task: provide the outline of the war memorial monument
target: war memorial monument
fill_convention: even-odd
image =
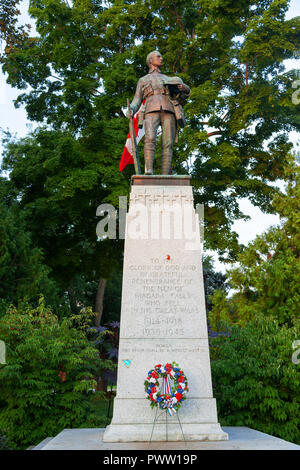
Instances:
[[[136,174],[132,176],[129,207],[126,217],[126,221],[117,388],[111,424],[104,429],[65,429],[55,437],[50,437],[41,442],[34,450],[133,450],[155,448],[161,450],[173,449],[174,445],[181,449],[260,450],[300,449],[297,445],[246,427],[226,427],[223,431],[218,422],[216,402],[213,396],[202,268],[202,244],[199,213],[194,207],[193,193],[189,175],[171,175],[173,146],[178,129],[186,124],[182,107],[190,92],[190,88],[177,77],[169,77],[161,73],[162,57],[158,51],[154,51],[147,56],[149,73],[138,81],[135,96],[128,109],[131,139],[131,152]],[[142,176],[137,153],[133,115],[138,112],[138,124],[145,130],[144,154],[145,168]],[[161,174],[154,175],[153,168],[157,131],[160,125],[162,136]],[[102,463],[116,463],[119,457],[111,453]]]
[[[137,174],[132,177],[129,208],[126,219],[126,225],[117,387],[112,422],[104,431],[103,442],[158,441],[168,440],[173,441],[214,441],[227,440],[228,436],[221,428],[217,420],[216,402],[213,397],[202,269],[202,255],[198,215],[195,211],[190,176],[170,175],[173,147],[178,127],[183,127],[185,122],[182,105],[190,93],[189,87],[176,77],[168,77],[161,73],[162,57],[158,51],[154,51],[147,56],[149,73],[138,81],[136,92],[128,112],[129,118],[140,109],[145,130],[144,156],[145,164],[145,175]],[[177,411],[157,414],[146,398],[144,382],[148,374],[157,365],[166,365],[174,362],[179,365],[180,372],[184,372],[186,379],[180,394],[173,394],[173,404],[185,393],[186,399]],[[157,130],[160,125],[162,133],[162,159],[161,174],[153,175],[153,167]],[[140,169],[135,156],[136,171]],[[172,403],[172,394],[170,389],[170,403]],[[149,394],[157,397],[158,392]],[[168,380],[172,387],[174,381]]]

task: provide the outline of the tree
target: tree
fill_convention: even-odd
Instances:
[[[10,53],[10,48],[22,44],[25,36],[27,36],[31,25],[18,25],[18,16],[20,15],[20,11],[17,7],[21,0],[1,0],[0,5],[1,5],[0,14],[0,42],[5,41],[5,47],[1,50],[4,50],[4,54]]]
[[[93,289],[92,295],[89,295],[89,306],[91,300],[101,320],[100,311],[104,293],[95,301],[99,280],[109,278],[112,270],[122,262],[123,240],[97,240],[96,229],[98,221],[96,214],[97,206],[108,199],[117,197],[112,195],[115,188],[110,190],[102,178],[97,154],[91,150],[81,141],[75,139],[67,132],[39,129],[34,134],[16,142],[8,135],[3,167],[10,170],[9,181],[20,202],[16,202],[22,212],[24,219],[32,234],[32,241],[45,252],[45,261],[51,269],[52,277],[62,292],[67,292],[73,312],[80,310],[80,303],[86,301],[81,291]]]
[[[219,419],[223,426],[246,426],[281,438],[294,443],[300,444],[299,414],[300,410],[300,366],[292,362],[292,344],[300,336],[300,324],[298,318],[291,327],[281,326],[275,318],[258,315],[243,327],[237,326],[232,327],[229,336],[220,336],[211,340],[212,376],[214,395],[217,401]]]
[[[128,187],[126,178],[133,172],[132,168],[126,170],[125,175],[119,175],[117,169],[127,132],[127,122],[122,113],[127,98],[133,96],[137,78],[146,73],[145,58],[149,51],[158,48],[164,56],[166,73],[180,76],[193,89],[186,107],[188,126],[180,134],[174,157],[174,170],[192,174],[196,201],[206,205],[206,247],[217,250],[231,261],[239,250],[236,234],[231,232],[231,225],[236,218],[244,217],[238,207],[238,198],[247,197],[264,211],[273,211],[270,201],[277,190],[272,183],[283,178],[283,169],[291,144],[288,139],[288,132],[299,128],[296,117],[300,107],[291,102],[292,86],[296,71],[284,73],[283,60],[299,56],[298,19],[284,20],[289,0],[245,0],[239,2],[223,0],[219,2],[175,0],[117,1],[107,4],[93,0],[66,2],[62,0],[31,0],[29,12],[36,22],[37,37],[25,36],[21,44],[16,40],[2,56],[3,69],[8,73],[8,82],[21,89],[32,88],[19,96],[17,104],[25,104],[29,119],[48,124],[55,133],[60,129],[90,150],[89,157],[95,163],[93,167],[83,158],[81,163],[90,186],[96,180],[95,187],[110,188],[106,200],[113,201],[115,196]],[[74,160],[68,151],[71,160],[68,168],[79,185],[88,184],[73,171]],[[12,159],[7,159],[10,171],[18,164]]]
[[[221,319],[226,322],[244,324],[255,317],[257,313],[273,317],[280,323],[290,325],[299,315],[298,307],[300,299],[299,283],[300,267],[300,258],[299,227],[300,221],[299,166],[295,165],[291,156],[290,162],[285,171],[285,176],[287,183],[285,194],[275,197],[273,204],[276,210],[283,219],[280,227],[272,227],[262,235],[257,237],[238,257],[239,266],[228,271],[228,282],[234,293],[228,300],[225,293],[216,292],[212,298],[213,306],[209,317],[212,325],[217,329],[222,329]]]
[[[206,310],[208,314],[212,307],[211,298],[215,290],[219,289],[225,292],[227,291],[226,276],[220,272],[216,272],[214,269],[214,265],[213,260],[211,256],[203,256],[203,274],[205,294],[206,304]]]
[[[60,46],[61,33],[56,38],[57,48],[52,58],[47,57],[47,44],[41,56],[39,52],[34,58],[33,69],[29,72],[29,57],[35,48],[36,39],[24,34],[22,46],[10,31],[3,30],[4,38],[9,44],[2,57],[2,63],[14,52],[20,54],[12,70],[14,85],[21,79],[23,88],[30,81],[37,92],[28,109],[28,118],[43,122],[47,113],[52,126],[41,128],[26,139],[16,142],[8,137],[6,142],[8,146],[4,166],[10,173],[10,180],[13,184],[35,243],[43,249],[47,263],[51,267],[53,277],[61,289],[68,293],[71,308],[78,311],[81,293],[75,290],[79,278],[82,286],[83,280],[94,287],[93,300],[100,324],[105,282],[122,258],[123,241],[98,241],[95,231],[97,223],[96,207],[103,202],[110,202],[117,206],[119,195],[127,195],[129,183],[117,171],[120,154],[111,151],[111,141],[124,145],[124,139],[113,122],[107,127],[105,119],[92,105],[94,87],[98,88],[98,80],[85,68],[90,66],[91,57],[86,51],[91,45],[91,12],[87,13],[83,4],[73,11],[66,2],[46,2],[45,13],[51,23],[56,16],[61,25],[66,23],[68,14],[74,15],[73,24],[64,37],[66,49],[74,43],[74,51],[63,59],[64,52]],[[60,88],[61,78],[56,80],[51,77],[50,62],[53,68],[65,68],[65,94]],[[38,98],[39,92],[37,88],[44,80],[52,82],[48,94]],[[97,68],[99,45],[96,40],[93,59]],[[79,31],[85,17],[88,27],[83,35]],[[80,36],[78,45],[73,42],[77,32]],[[15,17],[18,12],[14,9],[9,9],[11,16]],[[31,2],[32,6],[38,8],[43,2]],[[35,84],[30,79],[31,72],[36,75]],[[42,26],[41,39],[48,34]],[[91,130],[83,128],[87,121]],[[123,126],[125,136],[127,125],[124,121]],[[68,108],[71,120],[65,115]],[[75,62],[69,63],[71,56]],[[68,71],[72,67],[72,77]],[[44,98],[48,101],[41,105]]]
[[[108,282],[104,300],[104,308],[103,323],[107,324],[114,321],[120,321],[121,305],[122,286],[123,270],[121,265],[121,268],[113,273],[112,278]]]
[[[41,249],[33,246],[31,235],[28,231],[23,216],[16,204],[5,203],[5,194],[7,190],[5,180],[0,179],[0,193],[3,198],[3,203],[1,196],[0,209],[1,216],[0,223],[0,237],[1,241],[0,250],[0,316],[4,314],[7,307],[11,304],[26,303],[37,303],[42,291],[46,301],[57,307],[58,311],[67,310],[62,298],[59,295],[57,286],[50,276],[50,270],[44,262],[44,257]]]

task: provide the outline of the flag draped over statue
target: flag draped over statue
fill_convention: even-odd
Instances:
[[[122,172],[128,163],[129,164],[134,164],[134,161],[132,153],[132,146],[130,133],[129,131],[127,138],[119,166],[119,170]],[[133,121],[137,145],[139,142],[143,137],[145,133],[144,126],[141,128],[138,127],[138,117],[140,110],[142,106],[140,107],[140,108],[134,116]],[[142,105],[143,105],[144,101],[143,101]]]

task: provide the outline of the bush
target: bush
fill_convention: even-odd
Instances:
[[[85,333],[85,327],[86,317],[82,323],[78,315],[76,328],[71,318],[60,320],[51,312],[47,309],[41,300],[39,308],[22,311],[11,308],[0,320],[0,338],[6,342],[6,364],[0,368],[0,432],[7,437],[10,447],[15,448],[26,448],[30,445],[35,445],[48,436],[54,436],[65,428],[82,427],[88,427],[90,408],[90,390],[95,388],[94,376],[98,368],[110,365],[109,361],[102,361],[96,348],[88,339]]]
[[[0,435],[0,450],[10,450],[10,448],[9,448],[7,440],[5,436]]]
[[[292,363],[292,345],[295,340],[300,339],[300,320],[295,321],[292,327],[282,326],[280,328],[278,321],[269,317],[258,316],[244,327],[234,326],[229,336],[220,336],[211,340],[212,372],[214,395],[217,400],[219,418],[222,425],[245,426],[273,435],[294,443],[300,443],[300,428],[299,424],[300,408],[300,365]]]

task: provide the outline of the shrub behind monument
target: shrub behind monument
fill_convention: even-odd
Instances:
[[[294,341],[300,338],[300,321],[296,320],[292,327],[280,326],[277,320],[259,315],[244,327],[236,326],[232,327],[229,335],[221,335],[211,340],[212,372],[214,391],[218,406],[218,412],[222,425],[237,426],[246,426],[281,438],[299,444],[300,442],[300,429],[299,425],[300,407],[300,365],[292,362],[292,346]]]
[[[12,448],[24,448],[36,444],[48,436],[54,436],[65,428],[89,427],[90,401],[90,390],[95,388],[94,375],[97,375],[97,368],[109,365],[109,361],[102,361],[93,343],[89,341],[85,331],[85,319],[75,318],[67,318],[60,320],[41,302],[38,308],[19,311],[12,307],[0,320],[0,337],[5,340],[7,352],[7,365],[0,367],[0,434],[4,434]]]

